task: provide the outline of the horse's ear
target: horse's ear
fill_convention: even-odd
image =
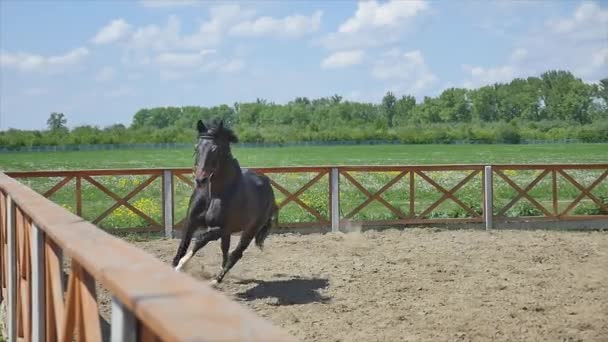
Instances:
[[[208,130],[202,121],[203,120],[199,120],[197,123],[197,129],[199,133],[200,134],[204,133]]]

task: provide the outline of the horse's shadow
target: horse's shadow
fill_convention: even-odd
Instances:
[[[317,291],[327,287],[329,283],[328,279],[314,278],[294,278],[292,279],[267,281],[261,280],[255,280],[251,279],[238,281],[237,284],[249,284],[254,283],[257,285],[241,293],[236,294],[237,298],[248,301],[267,298],[277,298],[277,306],[317,303],[327,303],[331,298],[322,295]]]

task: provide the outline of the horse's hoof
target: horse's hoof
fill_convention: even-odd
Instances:
[[[217,279],[214,279],[210,281],[210,286],[214,288],[218,288],[219,286],[219,281],[218,283]]]

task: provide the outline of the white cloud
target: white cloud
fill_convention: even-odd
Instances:
[[[592,54],[592,66],[597,67],[608,65],[608,46],[597,51]]]
[[[420,94],[423,90],[427,90],[436,84],[439,79],[430,69],[425,60],[423,55],[420,50],[415,50],[403,53],[397,49],[393,49],[388,51],[380,58],[373,65],[371,73],[374,78],[381,80],[397,80],[405,86],[398,86],[402,91],[413,94]]]
[[[127,35],[131,27],[124,19],[115,19],[108,24],[99,31],[92,40],[93,43],[99,45],[111,43],[119,40]]]
[[[567,38],[575,40],[601,40],[605,43],[608,38],[608,9],[602,9],[596,2],[585,2],[575,9],[571,17],[558,19],[549,21],[547,25],[553,32]]]
[[[514,62],[519,62],[523,60],[528,56],[528,52],[526,49],[522,48],[516,48],[511,54],[509,59]]]
[[[336,32],[331,32],[319,40],[320,44],[329,49],[336,50],[355,49],[376,47],[399,42],[406,30],[412,25],[413,21],[423,13],[428,12],[430,7],[428,2],[416,0],[412,1],[403,1],[395,0],[382,3],[373,0],[359,2],[358,7],[354,15],[341,24]]]
[[[281,19],[277,19],[266,16],[241,22],[230,29],[230,34],[237,36],[260,36],[269,35],[285,37],[298,37],[319,31],[322,15],[322,11],[315,11],[312,15],[308,16],[298,14],[285,17]]]
[[[110,90],[104,93],[104,96],[108,98],[117,98],[130,97],[136,95],[137,92],[130,86],[126,85],[122,85],[118,87],[118,88]]]
[[[179,39],[180,23],[178,18],[172,15],[168,19],[165,27],[161,27],[154,25],[149,25],[136,29],[131,38],[131,46],[136,48],[145,49],[154,49],[158,50],[169,49],[178,44]]]
[[[218,71],[224,73],[235,73],[240,71],[244,68],[245,64],[244,60],[236,59],[228,62],[222,65],[218,68]]]
[[[139,3],[143,6],[149,8],[168,8],[181,7],[192,6],[197,4],[197,0],[140,0]]]
[[[466,75],[463,85],[467,87],[477,87],[498,82],[507,82],[517,77],[522,77],[530,75],[539,75],[547,70],[556,69],[571,71],[576,77],[589,80],[599,79],[608,75],[608,9],[600,7],[596,2],[584,2],[574,8],[572,13],[564,17],[556,17],[542,22],[540,27],[522,32],[520,37],[515,39],[515,47],[505,59],[506,63],[492,66],[462,65]]]
[[[181,23],[178,17],[174,15],[170,15],[165,26],[149,25],[137,28],[131,36],[131,47],[139,49],[169,50],[182,49],[186,49],[195,50],[218,45],[220,43],[223,36],[230,28],[245,20],[249,20],[254,15],[253,11],[246,10],[242,8],[237,4],[218,5],[210,8],[210,18],[200,24],[196,31],[190,34],[183,34],[181,31]]]
[[[205,72],[235,73],[241,71],[245,66],[245,62],[241,59],[235,59],[227,61],[217,59],[208,63],[207,63],[200,68],[200,71]]]
[[[156,64],[167,67],[188,68],[197,66],[201,65],[204,61],[206,55],[213,54],[217,51],[213,50],[202,50],[196,53],[182,53],[168,52],[159,54],[155,59]]]
[[[518,76],[519,72],[515,66],[510,65],[506,65],[488,68],[476,66],[464,65],[462,67],[465,72],[469,74],[469,78],[465,81],[463,85],[468,88],[474,88],[495,83],[508,82],[517,76]]]
[[[339,27],[338,32],[343,33],[356,33],[371,28],[396,26],[401,24],[407,19],[415,16],[420,12],[426,10],[428,6],[427,2],[415,0],[409,1],[401,1],[395,0],[380,4],[374,0],[370,1],[363,1],[358,3],[358,8],[354,16],[350,18]]]
[[[47,57],[39,55],[27,53],[8,53],[4,52],[0,53],[0,66],[8,68],[13,68],[22,71],[57,71],[77,64],[85,57],[89,54],[89,49],[82,47],[80,47],[69,51],[63,55],[49,56]]]
[[[332,54],[326,58],[321,62],[321,67],[325,69],[343,68],[348,67],[359,64],[363,61],[364,56],[364,52],[361,50],[351,50],[347,51],[340,51]]]
[[[105,82],[113,80],[116,76],[116,71],[113,67],[107,66],[101,69],[94,77],[95,81],[100,82]]]

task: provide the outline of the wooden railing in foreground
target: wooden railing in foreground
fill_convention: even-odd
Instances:
[[[289,341],[294,339],[208,286],[182,273],[174,272],[170,267],[154,257],[111,235],[48,200],[5,174],[0,173],[0,270],[2,289],[2,302],[7,316],[5,324],[8,341],[100,341],[109,337],[102,334],[97,285],[109,291],[112,296],[111,323],[111,341]],[[70,259],[69,267],[64,270],[64,256]],[[63,286],[67,276],[67,292]]]
[[[359,224],[363,226],[448,223],[478,223],[492,229],[494,222],[608,220],[608,179],[608,164],[527,164],[523,165],[455,165],[298,167],[252,168],[270,177],[280,209],[280,226],[305,228],[324,227],[336,231],[349,224]],[[103,227],[106,220],[122,208],[144,225],[132,228],[116,226],[121,231],[165,231],[166,236],[173,236],[174,229],[181,229],[192,184],[192,169],[134,169],[130,170],[95,170],[12,172],[7,174],[24,182],[33,182],[37,179],[56,179],[41,191],[46,197],[52,196],[68,184],[73,184],[75,203],[74,212]],[[83,198],[86,186],[109,197],[113,202],[107,203],[93,214],[83,215],[84,207],[93,203]],[[149,195],[156,200],[155,208],[148,211],[133,200],[145,191],[152,191]],[[103,183],[103,178],[117,178],[113,181],[131,184],[119,195],[118,186],[110,187],[109,182]],[[575,209],[583,204],[595,206],[598,211],[592,215]],[[301,216],[290,216],[299,210]],[[576,179],[584,175],[586,182]],[[132,184],[127,181],[128,177],[134,178]]]

